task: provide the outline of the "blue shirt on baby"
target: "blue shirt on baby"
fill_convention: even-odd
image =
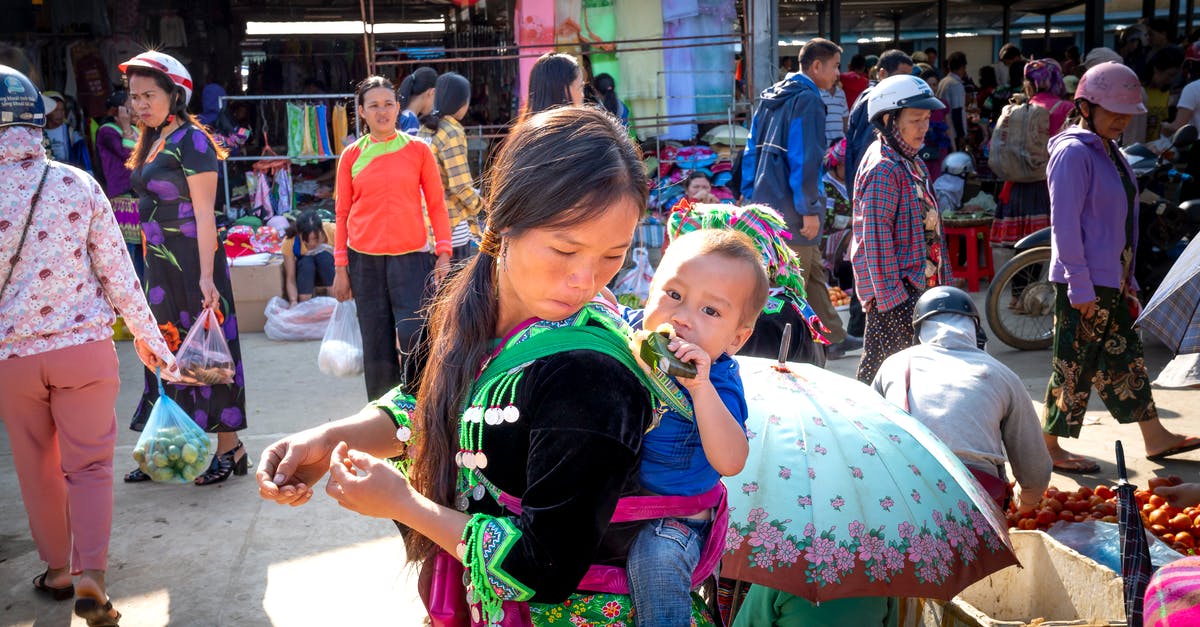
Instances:
[[[644,435],[639,477],[643,489],[659,495],[686,496],[702,494],[712,488],[720,479],[720,475],[709,463],[704,452],[697,423],[669,410],[663,416],[659,425]],[[723,354],[711,365],[709,379],[732,416],[744,430],[748,414],[738,363],[727,354]],[[623,317],[635,328],[641,328],[643,311],[622,309]],[[680,386],[690,404],[690,394]]]

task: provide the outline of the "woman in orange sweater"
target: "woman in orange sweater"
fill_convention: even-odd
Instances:
[[[340,301],[357,298],[357,315],[363,338],[365,380],[369,399],[379,398],[402,382],[400,356],[412,354],[421,322],[419,311],[432,293],[432,285],[441,280],[449,269],[452,236],[437,162],[427,144],[395,130],[399,109],[391,81],[374,75],[360,83],[357,92],[358,114],[371,131],[342,151],[337,172],[334,296]],[[426,216],[433,231],[434,243],[429,242]]]

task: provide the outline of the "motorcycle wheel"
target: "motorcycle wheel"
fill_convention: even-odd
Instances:
[[[1044,350],[1052,345],[1054,330],[1054,287],[1049,278],[1051,250],[1045,247],[1027,250],[1018,254],[1000,268],[996,277],[990,284],[986,302],[986,311],[989,328],[998,339],[1008,345],[1021,350]],[[1015,288],[1014,282],[1026,282],[1023,288]]]

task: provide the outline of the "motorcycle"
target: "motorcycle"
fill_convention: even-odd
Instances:
[[[1179,253],[1179,246],[1200,232],[1200,199],[1180,201],[1181,187],[1193,177],[1178,170],[1164,156],[1173,149],[1185,148],[1196,142],[1200,134],[1194,126],[1187,125],[1175,132],[1166,148],[1157,154],[1145,145],[1135,144],[1121,149],[1137,178],[1139,191],[1139,234],[1134,273],[1140,289],[1139,297],[1145,302],[1161,282]],[[1014,244],[1014,256],[998,270],[988,289],[986,308],[988,324],[994,336],[1004,343],[1021,350],[1041,350],[1051,347],[1054,330],[1054,286],[1049,277],[1051,250],[1051,227],[1046,227],[1023,238]],[[1161,193],[1150,191],[1151,187],[1161,189]]]

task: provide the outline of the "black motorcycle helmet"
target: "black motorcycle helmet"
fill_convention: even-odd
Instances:
[[[47,108],[45,102],[40,92],[24,74],[13,68],[5,65],[0,65],[0,128],[15,125],[25,125],[40,128],[45,127]]]
[[[914,308],[912,325],[914,333],[913,345],[920,343],[920,331],[921,323],[926,319],[934,315],[944,313],[962,315],[973,319],[976,331],[977,346],[983,350],[987,340],[987,335],[983,330],[978,312],[968,293],[956,287],[944,286],[938,286],[929,289],[919,298]]]

